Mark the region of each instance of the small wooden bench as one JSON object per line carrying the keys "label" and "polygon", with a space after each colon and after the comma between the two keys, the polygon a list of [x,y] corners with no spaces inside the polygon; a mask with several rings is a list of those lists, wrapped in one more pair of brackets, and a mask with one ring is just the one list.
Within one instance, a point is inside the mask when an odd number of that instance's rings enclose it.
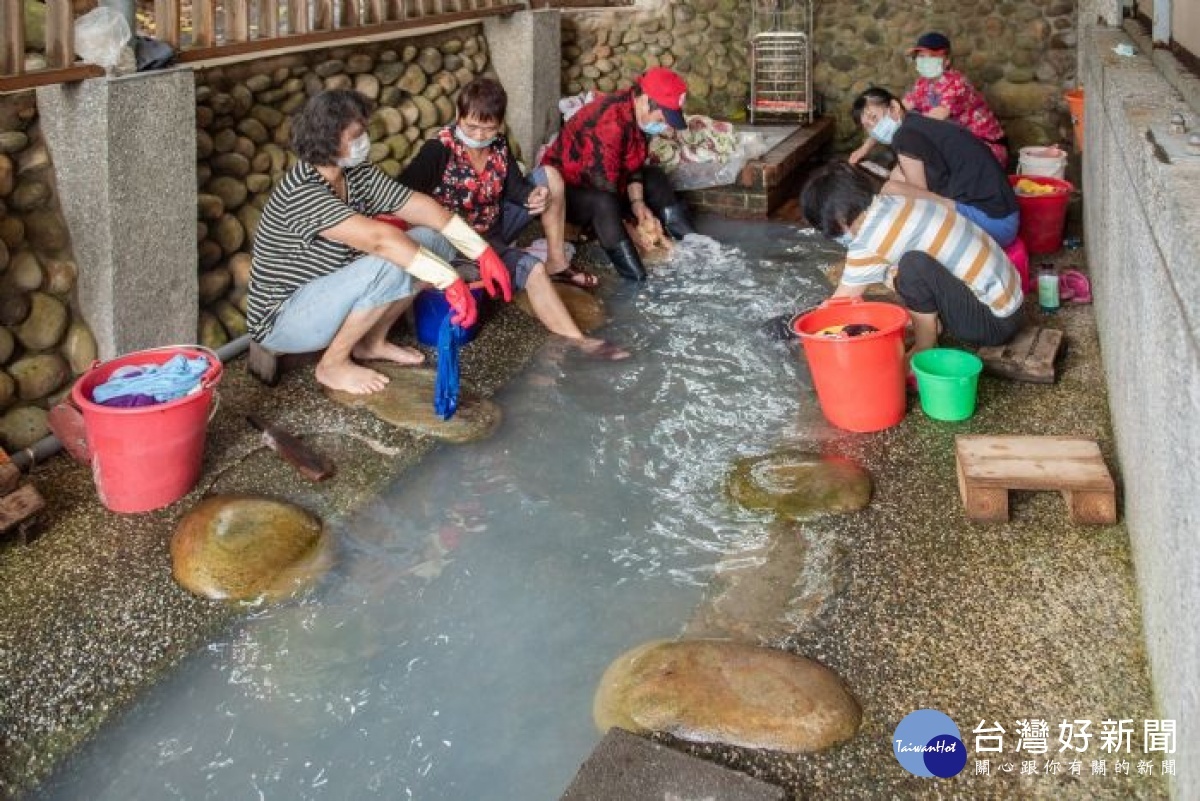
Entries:
{"label": "small wooden bench", "polygon": [[1007,345],[982,347],[977,354],[984,364],[984,370],[989,374],[1011,379],[1037,383],[1054,383],[1056,376],[1056,363],[1065,352],[1065,343],[1062,331],[1035,326],[1022,329]]}
{"label": "small wooden bench", "polygon": [[268,386],[273,387],[279,382],[280,373],[279,356],[265,348],[257,342],[251,341],[248,352],[247,361],[247,368],[250,373]]}
{"label": "small wooden bench", "polygon": [[956,437],[956,454],[959,488],[967,516],[974,521],[1003,522],[1009,519],[1008,490],[1055,490],[1062,493],[1074,522],[1082,524],[1111,525],[1117,520],[1114,482],[1095,441],[1081,438],[1053,436],[991,436],[961,435]]}

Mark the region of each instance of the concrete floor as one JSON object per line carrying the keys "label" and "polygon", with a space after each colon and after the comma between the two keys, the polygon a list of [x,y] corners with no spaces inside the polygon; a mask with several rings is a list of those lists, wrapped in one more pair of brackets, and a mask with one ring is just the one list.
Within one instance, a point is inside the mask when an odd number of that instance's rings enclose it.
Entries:
{"label": "concrete floor", "polygon": [[[804,527],[805,536],[832,538],[839,589],[781,646],[819,660],[840,673],[864,705],[864,725],[856,739],[823,753],[791,756],[708,745],[670,744],[783,787],[795,798],[945,797],[950,798],[1165,798],[1169,790],[1156,765],[1153,778],[1138,775],[1141,721],[1154,716],[1127,533],[1123,526],[1083,528],[1072,525],[1057,494],[1015,493],[1010,524],[985,526],[966,522],[958,501],[952,448],[955,433],[1071,434],[1099,439],[1109,464],[1115,464],[1100,355],[1091,307],[1067,307],[1050,322],[1067,331],[1071,348],[1058,384],[1042,386],[983,379],[977,416],[962,424],[936,423],[914,409],[902,425],[875,435],[836,434],[826,445],[861,460],[875,478],[875,497],[867,511]],[[241,359],[228,366],[221,386],[222,408],[211,426],[204,477],[193,494],[162,512],[132,516],[110,514],[97,502],[87,469],[61,457],[33,470],[33,480],[49,501],[45,528],[33,543],[0,543],[0,796],[16,796],[49,774],[60,759],[181,659],[243,613],[237,608],[192,598],[172,582],[167,545],[175,522],[206,491],[253,491],[294,499],[332,520],[352,510],[433,446],[323,400],[307,366],[294,370],[272,391],[247,377]],[[997,720],[1009,733],[1026,716],[1050,721],[1052,758],[1059,720],[1123,718],[1136,721],[1131,776],[1114,775],[1115,765],[1094,739],[1078,775],[1022,775],[1014,737],[1006,738],[1003,759],[992,758],[991,776],[975,776],[973,725]],[[958,721],[971,758],[955,779],[934,781],[908,775],[891,756],[890,736],[899,719],[920,706],[938,708]],[[513,308],[494,318],[464,356],[464,376],[487,395],[516,373],[544,339],[539,327]],[[311,439],[342,468],[337,479],[319,486],[306,484],[261,445],[242,417],[251,410]],[[1106,776],[1091,776],[1091,760],[1108,759]],[[1077,252],[1055,255],[1059,263],[1081,258]],[[232,470],[252,459],[255,470]]]}

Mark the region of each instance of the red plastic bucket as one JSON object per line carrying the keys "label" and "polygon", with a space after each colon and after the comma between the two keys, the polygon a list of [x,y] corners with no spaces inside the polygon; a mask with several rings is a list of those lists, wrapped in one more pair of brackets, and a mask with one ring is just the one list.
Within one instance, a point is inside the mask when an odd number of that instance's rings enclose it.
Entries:
{"label": "red plastic bucket", "polygon": [[[101,502],[113,512],[142,512],[161,508],[179,499],[194,487],[201,473],[207,424],[213,404],[214,388],[220,380],[223,369],[220,359],[211,350],[198,346],[173,346],[134,352],[96,366],[80,377],[71,390],[71,399],[82,413],[94,479]],[[178,354],[187,358],[206,357],[211,365],[203,376],[200,390],[182,398],[150,406],[125,408],[105,406],[92,401],[93,390],[106,381],[119,367],[165,363]]]}
{"label": "red plastic bucket", "polygon": [[[800,315],[792,321],[792,327],[801,339],[823,415],[834,425],[854,432],[872,432],[894,426],[904,418],[906,408],[903,333],[909,319],[908,311],[899,306],[847,298],[834,298],[816,309]],[[868,324],[877,328],[878,332],[845,338],[830,338],[816,333],[830,327],[849,324]]]}
{"label": "red plastic bucket", "polygon": [[1068,202],[1074,187],[1069,181],[1043,176],[1013,175],[1008,177],[1012,186],[1023,180],[1052,187],[1056,190],[1053,194],[1037,195],[1016,195],[1020,212],[1019,236],[1024,242],[1030,254],[1041,254],[1054,253],[1061,249]]}

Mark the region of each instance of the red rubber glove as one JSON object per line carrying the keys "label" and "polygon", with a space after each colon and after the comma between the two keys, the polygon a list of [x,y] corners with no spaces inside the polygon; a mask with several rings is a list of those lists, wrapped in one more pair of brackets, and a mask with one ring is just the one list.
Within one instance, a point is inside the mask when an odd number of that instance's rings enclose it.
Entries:
{"label": "red rubber glove", "polygon": [[510,302],[512,298],[512,290],[510,277],[507,268],[494,249],[489,246],[480,255],[477,261],[480,273],[480,277],[489,296],[493,298],[497,297],[498,292],[502,295],[505,302]]}
{"label": "red rubber glove", "polygon": [[468,328],[476,322],[477,316],[477,309],[474,297],[465,281],[461,277],[444,290],[444,296],[452,310],[451,322],[463,328]]}

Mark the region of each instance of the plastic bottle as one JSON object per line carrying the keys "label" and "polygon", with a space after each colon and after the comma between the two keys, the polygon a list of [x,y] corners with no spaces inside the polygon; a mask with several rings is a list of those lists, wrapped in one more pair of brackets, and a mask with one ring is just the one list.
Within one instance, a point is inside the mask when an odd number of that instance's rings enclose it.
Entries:
{"label": "plastic bottle", "polygon": [[1059,278],[1057,270],[1053,265],[1043,265],[1039,268],[1037,285],[1038,291],[1038,305],[1044,313],[1052,313],[1057,312],[1060,306],[1059,285]]}

